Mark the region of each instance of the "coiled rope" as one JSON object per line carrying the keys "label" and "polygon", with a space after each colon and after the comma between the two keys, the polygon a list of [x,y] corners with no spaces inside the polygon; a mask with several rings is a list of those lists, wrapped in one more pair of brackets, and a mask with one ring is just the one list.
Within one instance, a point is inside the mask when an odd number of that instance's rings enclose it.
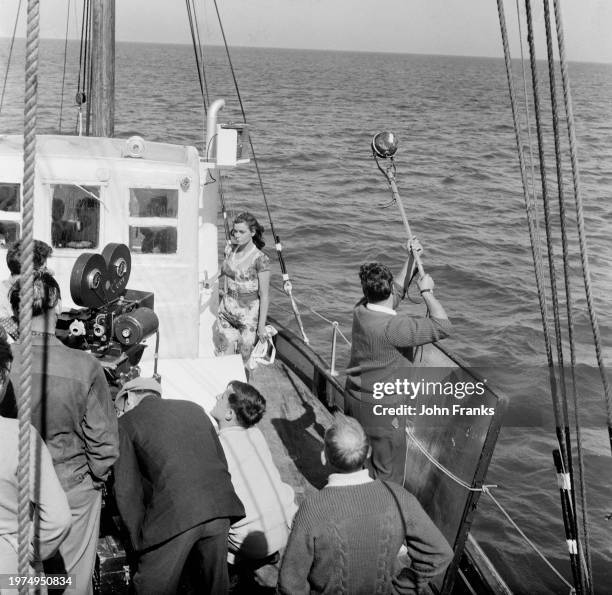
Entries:
{"label": "coiled rope", "polygon": [[22,1],[23,0],[19,0],[18,6],[15,19],[11,40],[7,62],[2,89],[2,93],[0,97],[0,113],[1,115],[5,95],[12,56],[16,34],[17,27],[21,9]]}
{"label": "coiled rope", "polygon": [[479,488],[472,486],[453,473],[436,459],[419,440],[410,427],[406,427],[406,433],[416,447],[425,457],[430,462],[439,470],[453,481],[467,490],[475,492],[481,492],[490,497],[514,528],[526,542],[546,564],[561,581],[570,589],[570,594],[575,592],[573,587],[557,570],[549,561],[535,543],[527,537],[523,530],[519,527],[509,514],[492,494],[491,489],[499,486],[491,484],[486,484]]}
{"label": "coiled rope", "polygon": [[[21,276],[19,320],[20,335],[22,339],[22,364],[18,407],[19,435],[18,504],[18,549],[19,573],[27,576],[29,569],[29,550],[30,492],[29,479],[31,462],[30,456],[31,382],[32,358],[31,337],[33,293],[33,209],[35,182],[37,97],[38,81],[39,19],[39,0],[28,0],[25,75],[24,134],[23,209],[21,256]],[[23,585],[19,589],[19,593],[27,593],[27,586]]]}
{"label": "coiled rope", "polygon": [[[577,539],[578,547],[584,544],[584,554],[587,567],[584,588],[588,593],[592,591],[589,579],[592,575],[592,566],[588,522],[588,508],[586,494],[583,447],[582,446],[581,417],[578,403],[577,386],[575,369],[576,365],[576,355],[574,333],[574,325],[572,295],[571,289],[569,255],[566,225],[566,216],[561,155],[561,151],[554,57],[553,52],[553,42],[550,19],[550,9],[549,0],[544,0],[544,16],[547,46],[548,67],[550,80],[553,131],[555,150],[561,236],[568,334],[568,338],[570,353],[570,370],[572,390],[572,400],[575,418],[576,447],[578,466],[578,482],[582,516],[582,539]],[[570,464],[568,470],[572,484],[571,495],[573,508],[577,515],[576,497],[573,482],[573,468]],[[576,535],[579,528],[576,523]],[[571,455],[568,462],[572,463]]]}
{"label": "coiled rope", "polygon": [[612,393],[603,362],[601,339],[597,315],[593,303],[590,269],[588,258],[580,181],[580,175],[577,154],[577,146],[568,70],[564,39],[564,33],[561,9],[559,0],[553,0],[556,24],[557,38],[565,108],[566,112],[570,155],[575,203],[580,254],[587,305],[593,336],[597,362],[604,390],[607,413],[607,422],[610,447],[612,452]]}
{"label": "coiled rope", "polygon": [[[305,332],[298,306],[292,292],[292,283],[287,269],[284,260],[280,238],[276,233],[264,186],[259,164],[252,139],[248,134],[249,143],[259,183],[270,226],[271,232],[275,242],[275,247],[283,279],[283,287],[285,294],[289,297],[294,315],[304,342],[309,345],[309,340]],[[238,100],[242,117],[246,125],[247,120],[245,111],[227,41],[217,1],[218,0],[214,0],[214,4],[232,77]]]}

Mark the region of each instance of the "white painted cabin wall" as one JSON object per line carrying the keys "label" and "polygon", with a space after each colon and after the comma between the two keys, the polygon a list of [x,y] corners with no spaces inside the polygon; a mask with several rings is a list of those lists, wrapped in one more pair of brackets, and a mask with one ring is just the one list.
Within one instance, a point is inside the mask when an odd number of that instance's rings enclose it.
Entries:
{"label": "white painted cabin wall", "polygon": [[[195,148],[145,141],[145,159],[123,157],[125,141],[120,139],[56,136],[39,136],[37,148],[37,172],[34,214],[34,237],[51,244],[51,222],[52,184],[75,183],[84,186],[100,186],[103,206],[100,211],[100,244],[97,249],[83,250],[56,247],[48,265],[55,271],[62,292],[64,309],[72,307],[69,285],[72,266],[82,252],[100,251],[110,242],[129,243],[129,187],[178,189],[177,254],[132,254],[132,272],[128,288],[155,292],[155,310],[160,319],[160,357],[187,358],[213,356],[212,328],[217,306],[217,283],[212,284],[206,292],[202,282],[206,278],[216,280],[218,268],[217,232],[217,201],[218,183],[202,185],[199,156]],[[0,181],[22,183],[22,137],[0,137]],[[6,279],[9,273],[5,263],[5,251],[0,251],[0,279]],[[187,191],[182,191],[180,183],[187,175],[191,180]],[[147,349],[147,357],[151,357],[153,349]]]}

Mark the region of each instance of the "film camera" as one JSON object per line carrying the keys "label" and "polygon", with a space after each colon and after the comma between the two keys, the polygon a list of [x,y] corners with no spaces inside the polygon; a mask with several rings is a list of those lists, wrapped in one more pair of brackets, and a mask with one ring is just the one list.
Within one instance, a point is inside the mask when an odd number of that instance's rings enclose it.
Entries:
{"label": "film camera", "polygon": [[157,333],[156,350],[156,362],[159,339],[158,331],[159,321],[154,311],[154,293],[127,289],[131,268],[131,253],[125,244],[112,243],[107,245],[101,253],[85,253],[80,255],[73,266],[70,281],[71,300],[82,308],[70,310],[59,315],[55,334],[69,347],[88,350],[99,360],[105,370],[110,386],[118,386],[139,374],[138,364],[146,346],[145,339]]}

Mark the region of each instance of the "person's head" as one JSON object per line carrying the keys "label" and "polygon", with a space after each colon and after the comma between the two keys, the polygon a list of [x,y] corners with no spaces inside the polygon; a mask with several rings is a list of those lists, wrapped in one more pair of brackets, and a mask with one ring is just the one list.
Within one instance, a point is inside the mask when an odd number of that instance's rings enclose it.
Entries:
{"label": "person's head", "polygon": [[[32,317],[47,316],[52,312],[58,314],[61,307],[61,295],[59,286],[53,275],[44,269],[34,271],[33,288]],[[19,317],[20,303],[20,280],[17,280],[10,289],[9,294],[9,300],[15,317]]]}
{"label": "person's head", "polygon": [[257,219],[250,212],[242,212],[234,218],[231,234],[234,244],[243,245],[248,243],[252,240],[256,247],[259,249],[263,248],[265,245],[263,238],[264,227],[258,223]]}
{"label": "person's head", "polygon": [[152,396],[160,399],[162,391],[161,386],[154,378],[137,377],[125,383],[115,397],[114,405],[117,417],[120,417],[137,406],[145,397]]}
{"label": "person's head", "polygon": [[327,430],[324,437],[324,460],[340,473],[350,473],[362,469],[371,451],[366,434],[359,422],[353,418],[346,417],[333,423]]}
{"label": "person's head", "polygon": [[77,218],[85,228],[86,227],[97,224],[99,216],[99,201],[92,197],[89,196],[79,199],[75,208]]}
{"label": "person's head", "polygon": [[[47,263],[47,259],[52,255],[52,247],[40,240],[34,240],[33,256],[34,270],[45,268]],[[21,256],[21,240],[17,240],[7,249],[6,259],[7,265],[12,275],[19,275],[21,272],[21,264],[20,260]]]}
{"label": "person's head", "polygon": [[226,390],[217,396],[217,401],[211,412],[212,417],[217,421],[220,427],[234,426],[237,425],[246,428],[252,427],[262,419],[266,409],[266,402],[263,396],[252,386],[246,383],[239,381],[232,381],[227,386]]}
{"label": "person's head", "polygon": [[376,262],[370,262],[362,265],[359,272],[363,293],[368,302],[380,302],[385,300],[392,294],[393,280],[393,275],[390,269],[386,265]]}
{"label": "person's head", "polygon": [[10,346],[8,343],[5,335],[0,335],[0,401],[4,396],[9,383],[9,376],[11,365],[13,358]]}
{"label": "person's head", "polygon": [[156,217],[163,217],[167,215],[167,196],[160,196],[152,197],[149,204],[149,216]]}
{"label": "person's head", "polygon": [[93,212],[97,212],[99,204],[98,200],[90,196],[86,196],[78,200],[75,208],[77,216],[81,217],[86,214]]}
{"label": "person's head", "polygon": [[65,206],[64,202],[61,198],[53,198],[52,205],[52,221],[60,221],[64,214],[65,210]]}

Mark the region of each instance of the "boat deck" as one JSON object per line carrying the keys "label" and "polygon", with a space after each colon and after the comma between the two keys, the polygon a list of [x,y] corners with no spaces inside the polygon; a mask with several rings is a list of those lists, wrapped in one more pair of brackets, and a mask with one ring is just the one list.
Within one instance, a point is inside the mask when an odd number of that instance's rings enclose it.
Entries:
{"label": "boat deck", "polygon": [[321,463],[321,454],[325,429],[332,423],[333,416],[311,393],[297,376],[282,363],[276,362],[270,366],[261,366],[252,372],[250,381],[267,400],[267,411],[259,426],[266,437],[282,479],[294,488],[298,505],[309,494],[325,485],[329,472]]}
{"label": "boat deck", "polygon": [[[253,371],[249,380],[262,394],[266,399],[267,405],[266,414],[258,425],[264,434],[272,453],[274,461],[284,481],[293,487],[298,505],[311,493],[325,486],[329,472],[321,462],[321,454],[325,429],[332,423],[333,416],[312,394],[299,378],[283,364],[277,361],[273,365],[260,367]],[[280,560],[274,563],[244,574],[232,576],[231,595],[261,595],[275,593]]]}

